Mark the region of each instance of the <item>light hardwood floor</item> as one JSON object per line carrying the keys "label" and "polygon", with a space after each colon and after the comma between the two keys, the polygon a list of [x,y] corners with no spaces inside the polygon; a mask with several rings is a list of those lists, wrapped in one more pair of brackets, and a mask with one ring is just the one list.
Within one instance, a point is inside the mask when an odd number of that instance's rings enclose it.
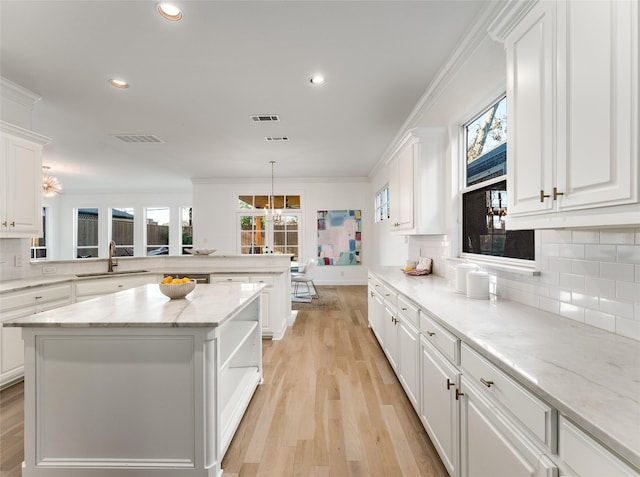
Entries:
{"label": "light hardwood floor", "polygon": [[[412,407],[367,324],[367,294],[365,286],[338,287],[339,306],[332,309],[300,311],[296,322],[282,341],[263,341],[264,383],[258,388],[223,461],[224,477],[316,477],[360,477],[447,477],[446,472]],[[0,445],[1,457],[0,476],[5,477],[18,477],[22,453],[22,384],[0,392]]]}

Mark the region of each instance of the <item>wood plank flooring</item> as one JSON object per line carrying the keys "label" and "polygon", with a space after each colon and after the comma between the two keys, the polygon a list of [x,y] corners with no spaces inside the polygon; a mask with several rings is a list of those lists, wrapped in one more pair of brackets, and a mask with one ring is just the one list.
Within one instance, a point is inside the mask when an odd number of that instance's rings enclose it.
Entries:
{"label": "wood plank flooring", "polygon": [[[297,321],[281,341],[263,341],[264,383],[258,388],[223,461],[224,477],[383,477],[448,477],[446,472],[412,407],[367,324],[367,294],[365,286],[338,287],[339,309],[299,311]],[[18,384],[0,392],[0,477],[19,477],[23,451],[23,386]]]}

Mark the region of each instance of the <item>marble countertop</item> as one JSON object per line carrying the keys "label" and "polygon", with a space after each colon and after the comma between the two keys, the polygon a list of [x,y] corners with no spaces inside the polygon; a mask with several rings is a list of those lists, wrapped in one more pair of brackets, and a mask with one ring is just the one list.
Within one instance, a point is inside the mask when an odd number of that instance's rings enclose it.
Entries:
{"label": "marble countertop", "polygon": [[237,311],[258,295],[265,285],[260,283],[226,283],[197,284],[193,292],[183,299],[170,299],[161,293],[157,284],[147,285],[77,303],[17,319],[3,322],[3,326],[18,327],[216,327],[221,325]]}
{"label": "marble countertop", "polygon": [[434,276],[407,276],[398,268],[381,267],[369,269],[372,274],[413,301],[445,327],[520,383],[640,469],[640,342],[604,331],[560,316],[513,302],[498,300],[474,300],[455,292],[447,280]]}

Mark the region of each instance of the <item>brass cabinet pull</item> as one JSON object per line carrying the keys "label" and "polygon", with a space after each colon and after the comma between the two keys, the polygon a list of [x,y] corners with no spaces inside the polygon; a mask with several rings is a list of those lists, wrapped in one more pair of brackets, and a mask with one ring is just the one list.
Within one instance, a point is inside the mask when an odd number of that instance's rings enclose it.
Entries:
{"label": "brass cabinet pull", "polygon": [[455,397],[456,400],[459,400],[460,396],[461,396],[465,395],[459,391],[460,390],[456,388],[456,392]]}
{"label": "brass cabinet pull", "polygon": [[485,380],[484,378],[480,378],[480,382],[484,385],[489,388],[494,384],[494,382],[489,380]]}
{"label": "brass cabinet pull", "polygon": [[401,307],[402,312],[403,311],[407,311],[407,308]]}
{"label": "brass cabinet pull", "polygon": [[540,193],[540,202],[544,202],[544,199],[550,197],[550,195],[546,195],[544,194],[544,190],[541,190]]}
{"label": "brass cabinet pull", "polygon": [[435,335],[436,334],[435,332],[427,331],[426,330],[427,335],[431,337]]}
{"label": "brass cabinet pull", "polygon": [[454,386],[455,384],[454,382],[450,381],[451,380],[447,378],[447,390],[449,390],[451,386]]}
{"label": "brass cabinet pull", "polygon": [[564,193],[563,192],[559,192],[557,191],[557,187],[554,187],[553,190],[553,200],[557,200],[557,197],[560,196],[564,195]]}

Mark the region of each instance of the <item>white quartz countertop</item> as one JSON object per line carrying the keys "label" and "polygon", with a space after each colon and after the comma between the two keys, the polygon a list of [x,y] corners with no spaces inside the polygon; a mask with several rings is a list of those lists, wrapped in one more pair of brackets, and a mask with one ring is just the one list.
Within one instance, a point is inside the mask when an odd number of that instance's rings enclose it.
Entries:
{"label": "white quartz countertop", "polygon": [[407,276],[399,268],[382,267],[369,269],[373,275],[412,300],[445,327],[516,380],[640,469],[640,342],[604,331],[560,316],[514,302],[498,300],[474,300],[455,292],[447,280],[433,276]]}
{"label": "white quartz countertop", "polygon": [[261,283],[244,283],[226,282],[213,284],[197,284],[194,290],[183,299],[170,299],[161,293],[157,284],[142,286],[17,319],[3,322],[3,326],[16,327],[218,327],[259,294],[265,285]]}

